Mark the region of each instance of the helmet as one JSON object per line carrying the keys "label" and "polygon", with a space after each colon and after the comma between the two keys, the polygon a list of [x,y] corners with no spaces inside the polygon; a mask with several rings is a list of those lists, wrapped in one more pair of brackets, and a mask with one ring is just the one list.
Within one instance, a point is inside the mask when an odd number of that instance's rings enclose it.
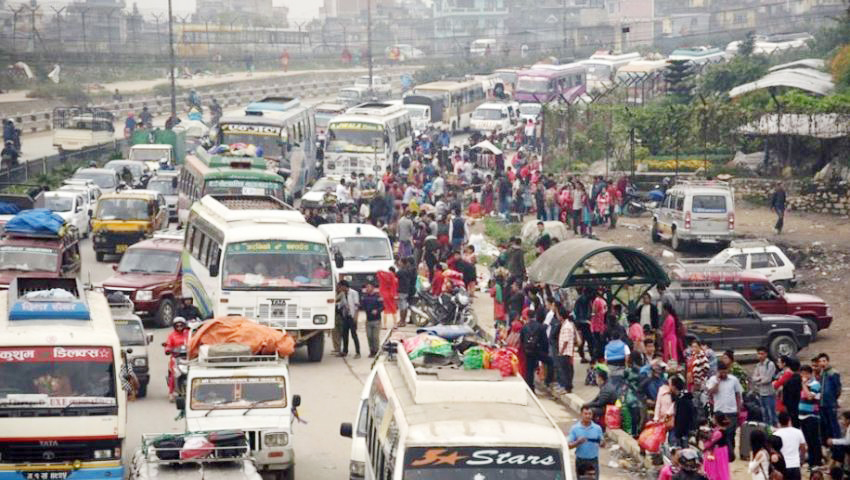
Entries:
{"label": "helmet", "polygon": [[184,327],[188,325],[187,324],[186,320],[182,317],[175,317],[173,321],[173,327],[177,327],[177,326],[182,324]]}
{"label": "helmet", "polygon": [[700,468],[702,464],[702,459],[700,454],[697,450],[690,448],[680,450],[679,459],[679,464],[682,470],[690,472],[697,472]]}

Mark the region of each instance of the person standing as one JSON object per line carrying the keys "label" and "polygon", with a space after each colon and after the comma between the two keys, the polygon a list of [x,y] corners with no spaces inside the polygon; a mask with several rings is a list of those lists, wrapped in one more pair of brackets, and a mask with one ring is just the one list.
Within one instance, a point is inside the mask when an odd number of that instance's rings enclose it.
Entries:
{"label": "person standing", "polygon": [[599,480],[599,449],[605,447],[605,442],[603,432],[601,427],[593,421],[593,410],[588,406],[583,406],[581,410],[581,420],[570,429],[567,440],[570,448],[576,448],[576,474],[578,478],[588,474],[592,471],[595,475],[595,479]]}
{"label": "person standing", "polygon": [[578,235],[582,219],[582,209],[587,196],[584,185],[580,182],[576,180],[575,185],[572,191],[571,199],[572,199],[571,206],[573,231],[575,235]]}
{"label": "person standing", "polygon": [[398,257],[401,259],[411,257],[413,254],[413,235],[414,231],[413,214],[409,209],[398,221],[398,240],[399,244],[398,249]]}
{"label": "person standing", "polygon": [[777,221],[774,227],[775,234],[780,234],[784,225],[784,216],[786,208],[786,194],[784,186],[781,182],[778,182],[771,198],[770,205],[770,209],[776,213],[777,217]]}
{"label": "person standing", "polygon": [[468,240],[468,227],[460,209],[454,211],[454,215],[449,226],[449,236],[452,248],[454,250],[460,251],[462,246],[466,244]]}
{"label": "person standing", "polygon": [[822,388],[822,392],[820,405],[821,427],[822,438],[834,438],[841,437],[841,429],[838,422],[837,412],[838,402],[842,389],[840,374],[833,369],[830,365],[830,357],[825,353],[820,353],[817,358],[821,373],[821,377],[820,381]]}
{"label": "person standing", "polygon": [[777,425],[776,406],[776,392],[772,384],[774,378],[776,374],[776,366],[768,356],[767,349],[763,346],[757,347],[758,362],[754,369],[751,379],[751,383],[759,397],[759,402],[762,409],[764,420],[768,425],[773,426]]}
{"label": "person standing", "polygon": [[662,327],[663,355],[663,361],[668,362],[673,361],[678,363],[680,361],[678,344],[679,342],[677,333],[680,322],[672,304],[668,302],[664,302],[662,309],[664,319]]}
{"label": "person standing", "polygon": [[606,329],[605,319],[608,307],[601,292],[596,292],[591,303],[591,310],[590,329],[592,341],[591,344],[591,362],[594,362],[602,358],[604,346],[604,337]]}
{"label": "person standing", "polygon": [[799,373],[800,367],[800,363],[798,359],[786,356],[781,356],[780,361],[783,371],[777,380],[773,381],[773,387],[778,390],[781,389],[781,402],[778,402],[778,410],[789,414],[792,424],[796,428],[800,428],[799,417],[799,401],[802,390],[802,381]]}
{"label": "person standing", "polygon": [[374,289],[372,284],[367,282],[364,286],[363,294],[361,298],[360,305],[366,315],[366,328],[367,340],[370,352],[369,358],[374,358],[378,353],[380,346],[379,342],[381,317],[384,306],[380,297]]}
{"label": "person standing", "polygon": [[398,324],[398,306],[397,299],[399,295],[399,283],[395,267],[391,266],[388,271],[380,271],[376,274],[379,287],[379,292],[383,307],[382,316],[382,328],[387,330],[387,317],[390,317],[390,325],[393,327]]}
{"label": "person standing", "polygon": [[751,475],[752,480],[769,480],[770,456],[767,445],[767,435],[762,430],[753,430],[750,434],[751,456],[748,466],[748,471]]}
{"label": "person standing", "polygon": [[800,370],[802,382],[802,389],[799,404],[799,415],[802,431],[806,440],[808,455],[807,461],[810,469],[822,465],[822,456],[820,426],[820,420],[818,408],[821,397],[821,383],[814,377],[811,365],[803,365]]}
{"label": "person standing", "polygon": [[577,329],[579,333],[578,347],[578,351],[581,363],[588,363],[589,361],[585,356],[585,347],[592,358],[592,337],[589,324],[591,312],[592,293],[590,289],[584,288],[581,292],[573,307],[573,316],[575,319]]}
{"label": "person standing", "polygon": [[730,480],[730,471],[729,467],[730,459],[730,445],[728,442],[728,438],[725,434],[732,420],[722,413],[716,412],[714,418],[714,427],[708,439],[703,442],[703,450],[705,454],[704,469],[705,473],[709,480]]}
{"label": "person standing", "polygon": [[738,421],[738,414],[741,410],[742,406],[742,394],[743,390],[739,381],[735,376],[729,375],[729,366],[719,361],[717,374],[708,379],[705,386],[711,398],[714,408],[715,414],[721,414],[728,419],[728,423],[724,433],[729,450],[729,458],[734,462],[735,433]]}
{"label": "person standing", "polygon": [[521,281],[525,278],[526,272],[524,257],[524,253],[522,249],[521,239],[515,237],[511,239],[511,244],[506,253],[506,267],[510,273],[512,280],[517,280]]}
{"label": "person standing", "polygon": [[803,434],[799,429],[792,426],[791,422],[791,418],[788,412],[780,412],[778,416],[780,427],[772,433],[782,439],[781,453],[785,463],[785,467],[784,480],[801,480],[801,460],[806,455],[807,447],[805,438]]}
{"label": "person standing", "polygon": [[399,326],[405,325],[407,321],[407,315],[409,307],[409,302],[414,298],[415,294],[417,274],[415,269],[413,260],[410,257],[401,259],[401,266],[396,275],[398,283],[398,306],[400,313]]}
{"label": "person standing", "polygon": [[535,373],[539,362],[548,363],[548,367],[546,374],[545,383],[547,387],[551,383],[553,375],[551,359],[548,356],[548,348],[549,346],[545,326],[532,317],[528,322],[520,331],[520,345],[526,358],[526,368],[524,374],[524,379],[533,393],[535,389]]}
{"label": "person standing", "polygon": [[576,330],[574,323],[563,306],[558,305],[558,314],[561,318],[561,328],[558,337],[558,364],[562,373],[562,386],[567,393],[572,393],[574,373],[574,364],[573,366],[575,348]]}
{"label": "person standing", "polygon": [[356,325],[357,316],[360,305],[360,300],[358,292],[350,287],[346,280],[342,280],[337,284],[342,293],[341,298],[344,303],[341,309],[343,316],[343,323],[341,335],[342,351],[337,355],[345,358],[348,354],[349,333],[353,341],[355,349],[355,359],[360,359],[360,345]]}

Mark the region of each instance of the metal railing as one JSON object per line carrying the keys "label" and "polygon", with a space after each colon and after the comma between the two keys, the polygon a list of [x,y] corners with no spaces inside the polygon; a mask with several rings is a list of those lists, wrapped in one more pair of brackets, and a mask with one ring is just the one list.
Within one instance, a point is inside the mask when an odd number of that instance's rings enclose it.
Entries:
{"label": "metal railing", "polygon": [[99,161],[111,153],[122,150],[126,144],[126,140],[115,140],[115,141],[85,148],[79,151],[66,151],[60,154],[51,155],[23,162],[13,168],[0,170],[0,183],[12,184],[21,183],[29,183],[40,176],[45,175],[57,168],[67,165],[78,167],[92,160]]}

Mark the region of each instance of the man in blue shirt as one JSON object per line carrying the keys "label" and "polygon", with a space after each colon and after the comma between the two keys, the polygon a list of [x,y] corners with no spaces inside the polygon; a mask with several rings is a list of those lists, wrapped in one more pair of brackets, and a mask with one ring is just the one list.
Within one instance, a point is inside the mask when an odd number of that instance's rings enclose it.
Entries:
{"label": "man in blue shirt", "polygon": [[598,460],[600,447],[605,447],[604,435],[600,426],[593,422],[593,410],[588,406],[583,406],[581,412],[581,420],[570,429],[567,440],[570,448],[576,448],[576,471],[577,477],[593,472],[597,480],[599,479],[599,462]]}

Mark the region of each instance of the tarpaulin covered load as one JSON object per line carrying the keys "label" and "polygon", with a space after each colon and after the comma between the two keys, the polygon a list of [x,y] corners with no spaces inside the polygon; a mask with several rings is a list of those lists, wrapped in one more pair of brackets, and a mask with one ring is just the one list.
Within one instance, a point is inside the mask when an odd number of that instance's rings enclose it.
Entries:
{"label": "tarpaulin covered load", "polygon": [[234,343],[249,346],[254,354],[261,354],[270,355],[276,353],[282,357],[291,356],[295,350],[295,341],[291,336],[279,330],[259,324],[249,319],[239,316],[225,316],[206,321],[191,337],[188,347],[189,359],[197,356],[198,350],[201,345],[215,345],[227,343]]}
{"label": "tarpaulin covered load", "polygon": [[61,230],[64,225],[64,220],[58,215],[47,209],[32,209],[22,211],[9,220],[5,226],[5,231],[9,233],[32,234],[42,234],[59,235]]}
{"label": "tarpaulin covered load", "polygon": [[8,202],[0,201],[0,215],[12,215],[16,214],[20,212],[20,208],[16,205]]}

